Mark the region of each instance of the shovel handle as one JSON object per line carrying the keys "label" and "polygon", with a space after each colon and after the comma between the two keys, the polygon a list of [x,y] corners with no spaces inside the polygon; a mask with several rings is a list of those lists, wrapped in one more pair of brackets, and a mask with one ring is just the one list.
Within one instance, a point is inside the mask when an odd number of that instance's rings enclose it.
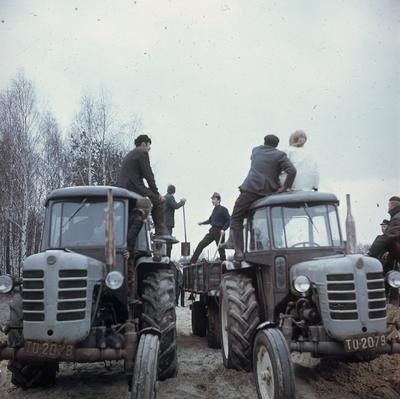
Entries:
{"label": "shovel handle", "polygon": [[221,230],[220,236],[217,246],[217,248],[212,259],[212,262],[214,262],[216,258],[217,252],[218,254],[219,247],[222,241],[222,239],[224,236],[223,230]]}
{"label": "shovel handle", "polygon": [[183,211],[183,216],[184,226],[184,230],[185,242],[187,242],[186,224],[185,206],[185,203],[182,207]]}

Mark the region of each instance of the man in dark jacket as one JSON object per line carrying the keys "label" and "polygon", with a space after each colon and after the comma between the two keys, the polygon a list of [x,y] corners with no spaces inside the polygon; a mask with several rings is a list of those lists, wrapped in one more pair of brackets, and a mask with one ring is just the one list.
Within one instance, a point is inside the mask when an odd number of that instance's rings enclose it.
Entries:
{"label": "man in dark jacket", "polygon": [[[168,241],[177,242],[170,235],[164,223],[164,218],[163,203],[164,199],[160,194],[156,185],[148,154],[151,148],[151,139],[146,135],[139,135],[135,140],[135,146],[137,147],[128,153],[123,160],[118,180],[117,185],[137,193],[150,199],[153,206],[151,212],[155,226],[155,234],[157,238],[161,238]],[[144,179],[146,180],[148,187],[145,186]]]}
{"label": "man in dark jacket", "polygon": [[[165,201],[164,204],[164,208],[165,224],[167,228],[170,235],[172,235],[172,232],[175,225],[175,220],[174,216],[175,214],[175,210],[181,208],[185,203],[187,199],[183,198],[177,203],[174,196],[176,189],[174,185],[169,185],[167,189],[167,193],[164,197]],[[172,243],[167,243],[167,256],[171,256],[172,247]]]}
{"label": "man in dark jacket", "polygon": [[385,252],[389,252],[385,266],[388,267],[395,261],[400,261],[400,197],[394,196],[389,199],[388,212],[391,217],[390,221],[382,235],[377,236],[369,249],[368,255],[376,258],[381,259]]}
{"label": "man in dark jacket", "polygon": [[[231,218],[230,240],[235,249],[235,254],[234,259],[238,262],[242,261],[244,257],[243,252],[243,220],[251,204],[259,198],[278,192],[284,192],[291,188],[296,174],[296,169],[288,158],[286,154],[276,148],[279,142],[279,138],[274,135],[266,135],[264,138],[264,145],[256,147],[252,150],[250,170],[247,177],[239,188],[240,194],[235,203]],[[279,178],[281,172],[285,172],[287,176],[285,181],[282,187],[280,187]]]}
{"label": "man in dark jacket", "polygon": [[[197,223],[200,225],[211,224],[209,231],[205,236],[199,243],[191,258],[190,263],[196,263],[202,251],[206,247],[214,241],[215,241],[217,245],[224,242],[224,237],[226,229],[229,227],[230,222],[230,218],[228,210],[220,204],[221,200],[220,193],[214,192],[211,198],[214,207],[213,211],[211,215],[206,221]],[[220,260],[222,261],[226,260],[225,251],[223,248],[218,247],[219,254],[220,256]]]}

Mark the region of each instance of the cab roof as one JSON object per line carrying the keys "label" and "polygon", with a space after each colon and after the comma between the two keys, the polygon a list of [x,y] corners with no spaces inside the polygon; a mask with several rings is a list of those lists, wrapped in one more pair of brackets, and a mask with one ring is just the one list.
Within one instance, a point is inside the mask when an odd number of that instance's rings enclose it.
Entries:
{"label": "cab roof", "polygon": [[311,191],[306,191],[298,190],[285,193],[274,194],[261,198],[253,203],[249,209],[253,209],[265,206],[270,206],[292,204],[301,203],[334,203],[339,204],[339,201],[335,195],[330,193],[326,193]]}
{"label": "cab roof", "polygon": [[75,198],[90,197],[102,198],[106,199],[107,197],[108,190],[111,189],[114,198],[134,199],[135,200],[142,198],[142,196],[126,189],[118,187],[112,186],[77,186],[73,187],[67,187],[53,190],[46,198],[46,205],[51,200],[58,200]]}

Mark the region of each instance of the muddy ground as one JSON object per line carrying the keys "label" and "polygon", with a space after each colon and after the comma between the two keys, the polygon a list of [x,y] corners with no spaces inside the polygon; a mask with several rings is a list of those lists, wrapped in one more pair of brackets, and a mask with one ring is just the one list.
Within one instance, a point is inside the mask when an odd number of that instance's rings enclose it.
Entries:
{"label": "muddy ground", "polygon": [[[159,383],[157,399],[212,399],[219,398],[242,399],[257,397],[253,374],[228,370],[223,367],[220,350],[209,349],[205,339],[192,336],[190,324],[190,308],[177,307],[177,312],[179,377]],[[400,355],[387,356],[383,355],[369,362],[347,363],[336,360],[320,361],[304,355],[292,354],[295,361],[296,385],[296,399],[336,399],[343,398],[350,399],[357,398],[370,399],[385,398],[389,399],[400,398]],[[112,399],[127,398],[127,384],[124,376],[122,363],[102,364],[73,364],[61,363],[56,385],[50,387],[25,391],[15,387],[10,382],[10,374],[7,369],[7,362],[0,363],[0,399],[44,399],[86,399],[93,398]],[[0,322],[4,322],[8,317],[7,302],[3,298],[0,302]],[[391,310],[392,314],[398,310]]]}

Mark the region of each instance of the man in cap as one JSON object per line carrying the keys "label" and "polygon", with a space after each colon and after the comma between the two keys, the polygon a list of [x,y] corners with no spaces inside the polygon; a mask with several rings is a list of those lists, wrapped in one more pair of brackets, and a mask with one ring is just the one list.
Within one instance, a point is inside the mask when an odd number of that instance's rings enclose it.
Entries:
{"label": "man in cap", "polygon": [[383,234],[384,234],[390,222],[388,219],[383,219],[383,220],[380,225],[381,226],[381,230]]}
{"label": "man in cap", "polygon": [[[180,208],[185,204],[186,200],[184,197],[178,203],[175,199],[174,195],[176,191],[176,187],[170,184],[167,188],[167,193],[164,197],[165,201],[164,204],[164,208],[165,224],[167,228],[170,235],[172,236],[172,232],[175,225],[175,210]],[[172,243],[167,243],[167,256],[171,256],[172,247]]]}
{"label": "man in cap", "polygon": [[376,237],[367,254],[380,260],[387,251],[388,253],[387,259],[385,267],[390,267],[394,261],[400,261],[400,197],[394,196],[389,199],[388,208],[388,213],[390,214],[391,218],[384,231],[382,226],[383,234]]}
{"label": "man in cap", "polygon": [[[208,233],[204,237],[199,243],[191,258],[190,263],[196,263],[202,251],[206,247],[214,241],[215,241],[217,245],[224,242],[224,237],[226,229],[229,227],[230,221],[230,216],[227,208],[221,205],[221,197],[218,192],[214,192],[211,198],[212,203],[214,207],[211,215],[206,221],[197,223],[200,225],[210,224],[211,226]],[[225,251],[223,248],[218,247],[219,254],[220,256],[220,260],[222,261],[226,260]]]}
{"label": "man in cap", "polygon": [[[286,154],[276,148],[279,143],[279,138],[273,134],[264,136],[264,145],[256,147],[252,150],[250,170],[246,178],[239,188],[240,194],[235,203],[231,218],[231,223],[229,245],[224,246],[227,248],[232,244],[235,250],[234,260],[240,263],[244,258],[243,250],[244,245],[243,240],[243,224],[244,218],[251,204],[259,198],[278,192],[284,192],[291,188],[296,174],[296,169],[288,158]],[[286,172],[286,179],[280,187],[279,178],[281,172]]]}
{"label": "man in cap", "polygon": [[[164,223],[163,196],[159,193],[149,159],[149,152],[151,148],[151,139],[146,135],[139,135],[135,140],[135,148],[126,155],[122,162],[120,173],[118,179],[117,186],[122,187],[139,194],[150,199],[152,206],[151,212],[155,227],[155,238],[160,238],[170,242],[178,242],[169,233]],[[144,180],[146,180],[148,187],[145,187]]]}

